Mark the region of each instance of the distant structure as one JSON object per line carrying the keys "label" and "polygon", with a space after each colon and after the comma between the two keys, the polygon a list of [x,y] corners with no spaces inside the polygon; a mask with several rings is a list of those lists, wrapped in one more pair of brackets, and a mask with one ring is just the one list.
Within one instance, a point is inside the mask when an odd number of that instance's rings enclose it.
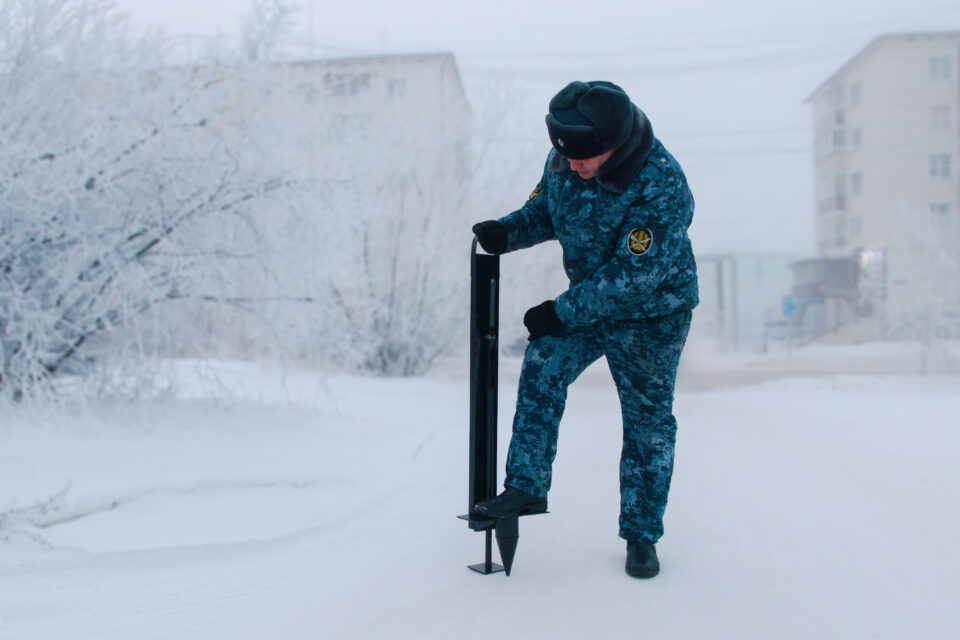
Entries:
{"label": "distant structure", "polygon": [[780,253],[731,252],[720,254],[697,254],[700,303],[694,312],[694,320],[689,339],[691,343],[716,352],[750,352],[765,351],[774,343],[786,343],[794,338],[793,320],[796,310],[786,293],[791,287],[791,265],[801,258],[797,255]]}
{"label": "distant structure", "polygon": [[807,99],[813,110],[814,132],[817,257],[794,263],[794,292],[799,329],[805,338],[849,342],[877,339],[960,337],[960,126],[960,31],[886,34],[878,37],[824,81]]}
{"label": "distant structure", "polygon": [[[443,267],[430,260],[435,247],[446,251],[451,234],[460,239],[465,262],[469,246],[469,222],[461,204],[468,175],[470,108],[453,54],[437,53],[249,63],[215,68],[181,67],[161,71],[161,75],[182,74],[213,75],[221,88],[215,110],[221,120],[235,124],[225,129],[240,163],[266,163],[282,169],[290,181],[309,189],[296,191],[298,200],[262,205],[258,211],[261,239],[257,260],[236,261],[223,278],[207,285],[221,299],[244,301],[268,295],[277,300],[258,312],[241,314],[229,305],[182,304],[183,324],[207,324],[213,345],[203,345],[208,353],[222,344],[230,357],[260,348],[266,320],[285,329],[282,339],[304,344],[302,357],[315,360],[314,352],[351,343],[339,337],[330,318],[352,317],[351,328],[360,331],[418,297],[406,289],[430,290]],[[446,293],[436,292],[440,304],[447,304]],[[263,251],[272,243],[283,251]],[[303,300],[315,305],[304,313]]]}
{"label": "distant structure", "polygon": [[469,106],[453,54],[447,53],[376,56],[251,64],[223,70],[232,83],[234,97],[229,108],[255,123],[265,135],[261,142],[280,163],[301,167],[326,180],[364,181],[371,187],[376,186],[377,171],[394,164],[429,164],[429,177],[444,187],[436,203],[447,211],[454,206],[466,169]]}

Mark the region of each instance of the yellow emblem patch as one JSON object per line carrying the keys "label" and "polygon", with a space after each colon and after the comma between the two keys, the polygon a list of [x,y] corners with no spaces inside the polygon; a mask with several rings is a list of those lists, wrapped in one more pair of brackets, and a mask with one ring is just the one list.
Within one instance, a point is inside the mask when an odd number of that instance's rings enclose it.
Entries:
{"label": "yellow emblem patch", "polygon": [[527,200],[531,201],[535,200],[541,193],[541,183],[538,183],[537,185]]}
{"label": "yellow emblem patch", "polygon": [[631,231],[627,239],[627,247],[630,253],[634,255],[639,256],[646,254],[650,249],[652,245],[653,239],[652,233],[648,229],[642,228],[638,228]]}

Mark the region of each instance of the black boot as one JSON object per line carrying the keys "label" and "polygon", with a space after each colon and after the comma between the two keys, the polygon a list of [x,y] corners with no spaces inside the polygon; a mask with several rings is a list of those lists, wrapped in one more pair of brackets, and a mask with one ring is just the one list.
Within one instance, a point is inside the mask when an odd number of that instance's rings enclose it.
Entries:
{"label": "black boot", "polygon": [[627,541],[627,548],[626,573],[632,577],[641,578],[651,578],[655,576],[659,573],[660,567],[656,552],[655,546],[650,543]]}
{"label": "black boot", "polygon": [[502,519],[525,515],[545,513],[547,509],[547,499],[520,490],[512,487],[506,487],[502,493],[495,498],[477,503],[474,508],[477,513],[490,518]]}

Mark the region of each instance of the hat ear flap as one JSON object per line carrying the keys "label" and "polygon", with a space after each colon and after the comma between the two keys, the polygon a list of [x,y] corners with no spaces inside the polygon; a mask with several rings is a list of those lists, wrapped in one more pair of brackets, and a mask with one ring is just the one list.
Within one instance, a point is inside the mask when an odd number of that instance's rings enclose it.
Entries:
{"label": "hat ear flap", "polygon": [[590,86],[584,82],[580,81],[572,81],[552,98],[549,104],[549,111],[553,112],[571,109],[575,108],[581,96],[590,90]]}
{"label": "hat ear flap", "polygon": [[579,99],[578,108],[587,118],[598,124],[600,144],[603,148],[608,149],[617,147],[624,143],[630,134],[633,122],[632,106],[628,96],[621,90],[605,86],[595,86]]}
{"label": "hat ear flap", "polygon": [[578,107],[581,112],[594,122],[620,122],[630,119],[631,112],[629,99],[624,92],[597,85],[580,98]]}

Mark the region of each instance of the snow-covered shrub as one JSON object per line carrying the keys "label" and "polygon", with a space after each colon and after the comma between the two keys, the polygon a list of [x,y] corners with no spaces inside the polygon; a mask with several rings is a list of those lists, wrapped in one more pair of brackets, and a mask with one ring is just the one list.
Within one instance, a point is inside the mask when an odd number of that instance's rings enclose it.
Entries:
{"label": "snow-covered shrub", "polygon": [[236,121],[223,118],[225,73],[209,66],[161,73],[159,40],[148,36],[135,37],[109,3],[96,0],[0,0],[0,383],[0,393],[13,398],[49,390],[48,382],[61,373],[84,370],[102,351],[127,347],[112,338],[121,327],[128,332],[158,305],[198,294],[193,279],[212,263],[224,264],[256,242],[256,227],[249,214],[252,205],[285,184],[280,178],[264,173],[260,165],[237,153]]}

